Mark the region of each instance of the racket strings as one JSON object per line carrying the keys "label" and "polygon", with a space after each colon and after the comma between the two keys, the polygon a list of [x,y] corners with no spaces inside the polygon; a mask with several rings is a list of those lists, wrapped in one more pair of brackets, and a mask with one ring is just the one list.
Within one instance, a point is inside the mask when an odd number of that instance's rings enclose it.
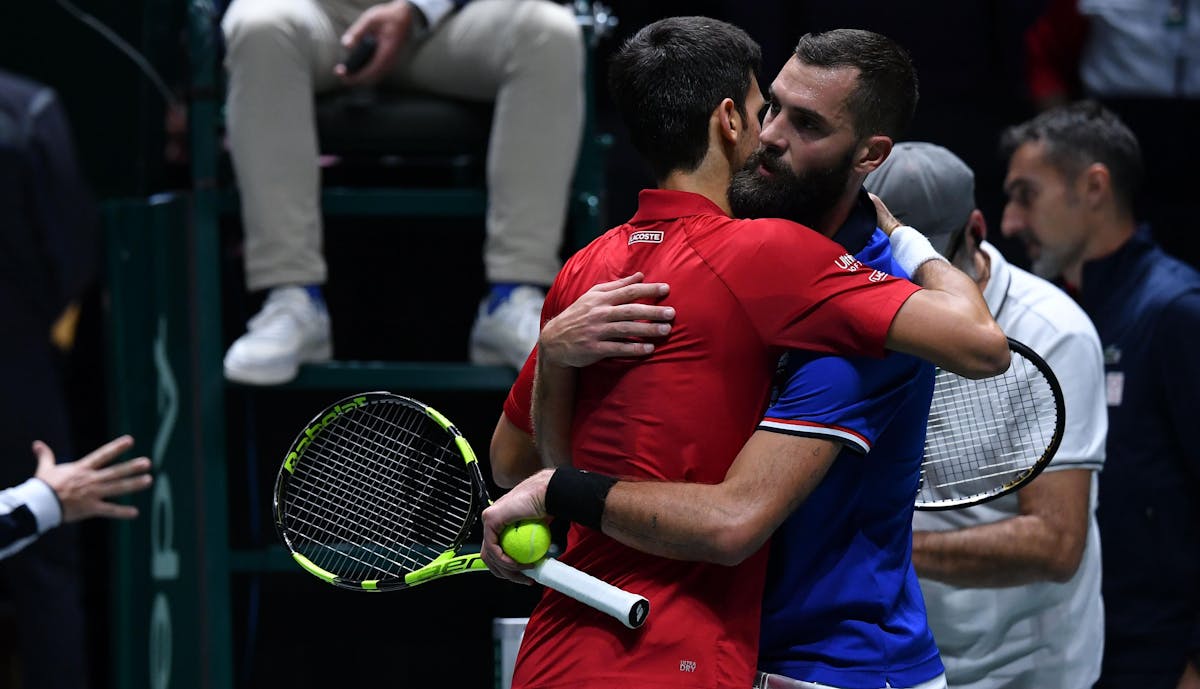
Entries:
{"label": "racket strings", "polygon": [[[309,449],[316,457],[341,470],[335,473],[310,464],[296,479],[297,486],[308,480],[310,490],[295,492],[296,517],[313,532],[324,535],[326,540],[339,545],[335,548],[324,542],[318,542],[323,546],[332,549],[340,555],[353,558],[353,554],[347,555],[346,542],[360,543],[364,541],[358,525],[366,523],[374,526],[374,542],[368,551],[384,561],[355,559],[366,568],[381,568],[391,571],[410,569],[413,562],[398,561],[404,526],[397,522],[397,515],[379,507],[386,504],[386,497],[378,491],[386,483],[377,466],[362,461],[364,447],[339,447],[336,453],[328,453],[329,448],[319,446]],[[345,577],[364,576],[358,569],[342,572]],[[346,504],[361,507],[359,514],[346,509]],[[351,461],[341,461],[343,455],[349,452]],[[383,451],[379,448],[367,448],[372,452]]]}
{"label": "racket strings", "polygon": [[[454,477],[449,469],[461,467],[462,459],[449,446],[451,439],[439,429],[431,429],[446,440],[441,446],[429,442],[413,429],[419,424],[428,423],[424,414],[393,405],[406,419],[399,424],[386,416],[368,417],[369,424],[364,424],[355,417],[348,420],[366,438],[377,441],[374,446],[363,447],[363,443],[348,442],[358,461],[350,466],[355,468],[364,467],[369,470],[366,475],[355,476],[353,481],[366,483],[384,491],[378,502],[386,505],[389,501],[386,496],[391,488],[405,485],[424,497],[445,495],[445,491],[435,492],[431,488],[434,480],[438,476],[444,481],[453,481]],[[409,537],[394,539],[425,543],[447,543],[457,534],[443,526],[440,538],[426,529],[421,533],[417,533],[425,524],[414,524],[411,516],[412,510],[393,515],[399,518],[399,531]],[[381,453],[385,456],[417,457],[423,461],[373,463],[362,461],[372,453]],[[443,500],[436,502],[441,510],[453,510],[453,506]],[[469,503],[464,503],[457,511],[465,515]],[[408,498],[410,495],[398,494],[395,498]],[[431,457],[441,460],[430,463]]]}
{"label": "racket strings", "polygon": [[[337,497],[353,506],[366,506],[366,514],[355,514],[344,504],[336,511],[335,524],[344,529],[332,533],[352,544],[350,548],[382,556],[385,562],[363,557],[360,551],[355,562],[368,568],[383,568],[384,573],[393,575],[408,571],[426,563],[438,554],[443,545],[454,538],[448,530],[439,536],[427,530],[416,529],[404,515],[396,515],[386,509],[389,500],[379,491],[397,478],[363,460],[367,452],[386,452],[395,448],[364,446],[360,441],[355,448],[350,446],[353,462],[339,464],[343,470],[367,467],[376,471],[343,471],[345,475],[340,482],[343,486],[372,487],[376,489],[362,494],[347,493],[345,487]],[[346,578],[366,577],[371,574],[352,569],[339,573]],[[344,526],[352,523],[356,530],[346,533]],[[363,535],[364,525],[373,531]],[[379,438],[380,429],[375,428],[375,439]],[[460,458],[452,457],[452,461],[462,464]],[[336,562],[334,566],[342,566],[348,563]],[[339,552],[347,549],[343,544]]]}
{"label": "racket strings", "polygon": [[939,371],[931,406],[918,502],[926,504],[960,502],[1001,491],[1033,470],[1053,441],[1057,422],[1057,404],[1052,386],[1035,363],[1014,351],[1010,368],[1000,376],[979,380],[965,379],[945,371]]}
{"label": "racket strings", "polygon": [[[294,547],[321,568],[348,579],[360,580],[401,576],[429,563],[443,552],[455,546],[465,523],[473,514],[472,487],[466,466],[451,436],[421,411],[390,400],[343,413],[315,433],[292,477],[293,484],[284,508]],[[438,515],[436,519],[417,517],[421,514]]]}

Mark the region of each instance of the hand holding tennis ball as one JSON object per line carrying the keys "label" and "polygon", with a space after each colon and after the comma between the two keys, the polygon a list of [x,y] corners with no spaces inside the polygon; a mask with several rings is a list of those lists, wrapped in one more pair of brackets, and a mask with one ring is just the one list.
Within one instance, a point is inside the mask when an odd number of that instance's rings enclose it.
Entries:
{"label": "hand holding tennis ball", "polygon": [[532,564],[543,558],[548,550],[551,540],[550,530],[542,521],[534,519],[527,519],[511,523],[504,527],[500,536],[500,544],[505,553],[515,561],[521,564]]}

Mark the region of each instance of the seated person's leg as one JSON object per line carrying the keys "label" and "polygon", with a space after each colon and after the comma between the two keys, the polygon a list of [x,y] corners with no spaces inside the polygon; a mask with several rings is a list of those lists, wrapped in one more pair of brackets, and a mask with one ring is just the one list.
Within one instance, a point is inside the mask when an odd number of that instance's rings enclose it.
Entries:
{"label": "seated person's leg", "polygon": [[470,355],[474,363],[521,366],[537,338],[545,287],[552,282],[560,265],[558,256],[571,182],[583,124],[583,80],[584,48],[581,32],[570,9],[545,0],[474,0],[434,29],[399,66],[393,80],[399,85],[460,98],[496,102],[487,169],[489,204],[484,258],[491,293],[483,299],[471,336]]}
{"label": "seated person's leg", "polygon": [[229,85],[226,109],[230,149],[240,191],[245,240],[247,286],[251,290],[271,290],[262,311],[249,321],[248,331],[232,345],[225,358],[225,377],[244,383],[271,384],[286,382],[295,376],[299,363],[328,359],[331,355],[330,323],[319,291],[326,278],[319,199],[318,151],[313,105],[314,92],[338,87],[333,68],[342,57],[340,34],[361,9],[344,2],[305,0],[234,0],[221,23],[226,38]]}

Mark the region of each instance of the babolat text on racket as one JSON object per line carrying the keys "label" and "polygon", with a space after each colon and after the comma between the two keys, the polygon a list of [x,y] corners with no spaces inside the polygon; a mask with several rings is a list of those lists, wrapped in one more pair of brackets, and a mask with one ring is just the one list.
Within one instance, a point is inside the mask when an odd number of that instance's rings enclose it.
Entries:
{"label": "babolat text on racket", "polygon": [[1059,383],[1047,363],[1027,346],[1010,338],[1011,365],[1002,375],[976,380],[968,379],[944,370],[937,371],[927,430],[920,488],[915,507],[922,510],[954,509],[983,503],[1010,493],[1032,481],[1052,459],[1061,441],[1065,423],[1063,396]]}
{"label": "babolat text on racket", "polygon": [[[295,560],[308,572],[338,587],[363,591],[399,590],[454,574],[487,570],[478,553],[459,554],[482,510],[490,504],[481,470],[470,445],[450,421],[439,412],[416,400],[384,392],[370,392],[344,398],[318,414],[295,439],[276,478],[273,510],[278,533]],[[534,580],[612,616],[629,628],[639,628],[647,618],[650,603],[643,597],[622,590],[551,558],[544,558],[524,573]]]}

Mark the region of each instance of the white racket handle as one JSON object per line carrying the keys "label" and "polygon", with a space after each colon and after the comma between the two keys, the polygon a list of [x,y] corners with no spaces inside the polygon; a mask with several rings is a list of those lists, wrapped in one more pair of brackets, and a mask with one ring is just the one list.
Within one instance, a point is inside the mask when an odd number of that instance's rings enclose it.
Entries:
{"label": "white racket handle", "polygon": [[647,619],[649,611],[649,601],[643,597],[623,590],[552,558],[545,558],[531,568],[523,572],[533,580],[613,617],[629,628],[634,629],[641,627]]}

